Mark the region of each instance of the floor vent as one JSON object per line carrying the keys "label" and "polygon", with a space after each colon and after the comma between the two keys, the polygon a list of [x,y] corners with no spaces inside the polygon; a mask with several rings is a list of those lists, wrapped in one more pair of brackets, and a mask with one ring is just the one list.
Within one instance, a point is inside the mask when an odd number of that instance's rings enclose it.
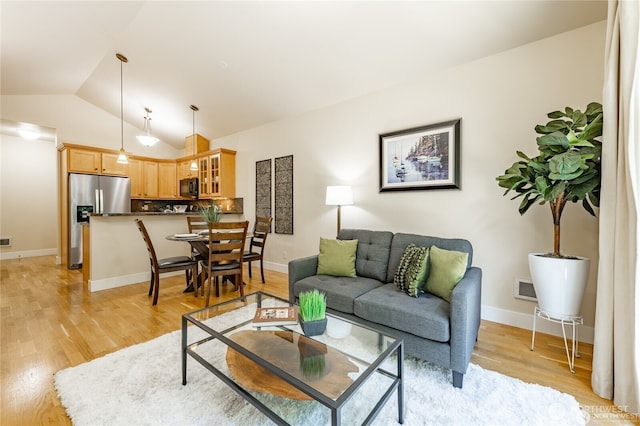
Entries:
{"label": "floor vent", "polygon": [[11,237],[0,237],[0,247],[7,247],[11,246]]}
{"label": "floor vent", "polygon": [[514,297],[520,299],[532,301],[537,301],[535,290],[532,282],[526,280],[520,279],[516,279],[514,283]]}

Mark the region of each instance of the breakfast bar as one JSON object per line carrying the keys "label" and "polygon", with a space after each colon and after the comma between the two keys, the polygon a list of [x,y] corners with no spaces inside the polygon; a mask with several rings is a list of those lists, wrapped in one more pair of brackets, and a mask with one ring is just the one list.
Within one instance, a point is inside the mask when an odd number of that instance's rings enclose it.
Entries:
{"label": "breakfast bar", "polygon": [[[190,247],[188,243],[180,244],[166,240],[166,235],[187,232],[187,213],[136,212],[134,213],[102,214],[91,214],[89,223],[84,226],[83,235],[83,244],[85,255],[83,266],[83,275],[89,291],[93,292],[141,282],[147,282],[150,278],[149,259],[145,244],[136,226],[135,219],[143,220],[152,239],[158,258],[190,255]],[[173,272],[168,274],[178,274],[182,272]]]}

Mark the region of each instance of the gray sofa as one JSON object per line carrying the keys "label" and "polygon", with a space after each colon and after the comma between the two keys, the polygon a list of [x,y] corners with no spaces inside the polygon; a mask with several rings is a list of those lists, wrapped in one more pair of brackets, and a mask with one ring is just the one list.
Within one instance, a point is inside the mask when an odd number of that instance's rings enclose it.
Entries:
{"label": "gray sofa", "polygon": [[[453,386],[460,388],[477,338],[480,323],[481,269],[471,266],[473,250],[469,241],[461,239],[449,239],[411,234],[352,229],[342,229],[337,239],[346,240],[358,239],[356,258],[356,278],[316,275],[318,255],[293,260],[289,262],[289,302],[296,303],[300,292],[316,288],[326,293],[328,311],[340,316],[404,339],[405,353],[452,370],[453,374]],[[398,289],[393,283],[393,278],[405,248],[411,243],[424,247],[436,246],[442,249],[460,251],[469,253],[466,274],[453,290],[450,303],[441,298],[426,292],[415,298]]]}

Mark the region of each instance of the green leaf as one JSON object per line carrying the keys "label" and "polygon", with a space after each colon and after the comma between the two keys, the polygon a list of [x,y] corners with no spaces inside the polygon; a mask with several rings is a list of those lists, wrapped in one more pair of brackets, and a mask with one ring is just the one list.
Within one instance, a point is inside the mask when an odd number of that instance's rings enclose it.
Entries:
{"label": "green leaf", "polygon": [[587,119],[586,115],[579,110],[575,110],[570,116],[571,116],[571,120],[573,121],[573,129],[580,128],[581,128],[587,124]]}
{"label": "green leaf", "polygon": [[603,123],[602,114],[598,114],[594,120],[589,123],[584,129],[580,137],[585,140],[590,140],[598,137],[602,135],[602,131]]}
{"label": "green leaf", "polygon": [[[581,172],[576,176],[575,173],[583,162],[581,154],[574,152],[567,152],[554,156],[549,162],[550,178],[556,180],[565,180],[572,179],[579,175]],[[551,177],[551,174],[556,175],[560,177]]]}
{"label": "green leaf", "polygon": [[561,181],[556,184],[552,186],[548,192],[547,196],[545,196],[545,200],[550,201],[556,200],[558,198],[565,192],[566,186],[566,182],[562,181]]}
{"label": "green leaf", "polygon": [[564,148],[565,150],[570,147],[569,142],[566,135],[561,132],[557,131],[552,133],[538,137],[537,140],[538,145],[542,148],[547,147],[558,146]]}
{"label": "green leaf", "polygon": [[558,131],[565,133],[570,130],[570,125],[566,121],[562,120],[554,120],[544,125],[538,125],[534,128],[537,133],[543,134],[547,134],[552,133]]}
{"label": "green leaf", "polygon": [[544,193],[548,190],[549,186],[547,179],[543,176],[538,176],[535,181],[535,185],[538,192],[540,193]]}
{"label": "green leaf", "polygon": [[602,108],[603,108],[601,104],[596,102],[588,103],[585,113],[589,118],[590,116],[590,121],[592,121],[592,117],[599,115],[597,114],[602,114],[603,110]]}

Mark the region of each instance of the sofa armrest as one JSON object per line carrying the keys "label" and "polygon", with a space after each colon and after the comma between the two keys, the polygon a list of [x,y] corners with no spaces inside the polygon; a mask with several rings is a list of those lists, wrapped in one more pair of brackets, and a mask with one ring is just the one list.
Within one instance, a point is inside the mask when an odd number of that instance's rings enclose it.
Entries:
{"label": "sofa armrest", "polygon": [[467,271],[462,280],[457,284],[452,293],[450,308],[451,322],[451,338],[450,342],[451,350],[451,366],[452,370],[465,374],[477,337],[480,324],[481,296],[481,290],[482,272],[480,268],[474,267],[470,267]]}
{"label": "sofa armrest", "polygon": [[301,279],[311,276],[316,275],[318,260],[318,255],[315,255],[307,257],[291,260],[288,264],[289,299],[290,303],[295,304],[294,284]]}

